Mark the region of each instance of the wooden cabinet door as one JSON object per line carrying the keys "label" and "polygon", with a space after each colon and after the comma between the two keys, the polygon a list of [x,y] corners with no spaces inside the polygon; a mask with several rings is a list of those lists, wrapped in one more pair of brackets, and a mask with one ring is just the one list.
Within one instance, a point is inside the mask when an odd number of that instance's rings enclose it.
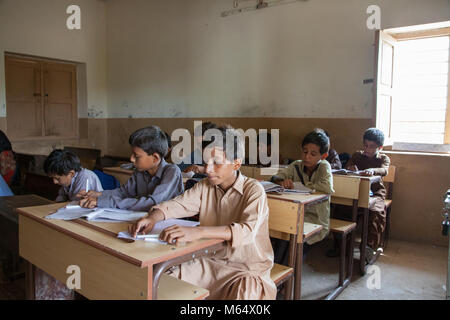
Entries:
{"label": "wooden cabinet door", "polygon": [[6,57],[6,75],[7,124],[8,135],[15,137],[26,137],[41,136],[43,132],[43,119],[42,115],[43,105],[41,85],[41,66],[39,62],[30,60],[17,59],[10,57]]}
{"label": "wooden cabinet door", "polygon": [[76,69],[74,65],[55,63],[44,63],[44,102],[45,136],[77,136],[77,101],[76,78]]}
{"label": "wooden cabinet door", "polygon": [[76,137],[78,133],[77,86],[76,66],[74,64],[54,62],[43,60],[10,56],[6,56],[6,90],[7,112],[7,134],[12,138],[67,137]]}

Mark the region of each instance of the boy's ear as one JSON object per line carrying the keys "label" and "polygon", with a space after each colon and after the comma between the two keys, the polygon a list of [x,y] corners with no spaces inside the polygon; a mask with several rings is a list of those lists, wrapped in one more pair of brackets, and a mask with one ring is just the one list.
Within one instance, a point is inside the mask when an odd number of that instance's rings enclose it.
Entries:
{"label": "boy's ear", "polygon": [[75,175],[75,171],[74,170],[70,170],[68,174],[69,176],[70,174],[70,178],[73,178]]}
{"label": "boy's ear", "polygon": [[328,152],[325,153],[321,155],[321,160],[325,160],[328,156]]}
{"label": "boy's ear", "polygon": [[153,157],[155,157],[157,161],[160,161],[162,157],[161,156],[161,155],[155,152],[155,153],[152,154]]}
{"label": "boy's ear", "polygon": [[242,164],[242,159],[236,159],[235,161],[234,159],[233,165],[233,169],[235,170],[239,170]]}

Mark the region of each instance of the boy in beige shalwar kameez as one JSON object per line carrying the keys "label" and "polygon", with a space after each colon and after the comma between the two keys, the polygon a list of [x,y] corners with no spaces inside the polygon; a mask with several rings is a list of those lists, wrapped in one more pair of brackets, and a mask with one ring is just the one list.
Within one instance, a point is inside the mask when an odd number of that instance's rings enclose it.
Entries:
{"label": "boy in beige shalwar kameez", "polygon": [[[149,232],[153,227],[154,220],[188,217],[200,214],[200,226],[193,228],[175,226],[164,229],[160,238],[170,243],[192,241],[202,238],[226,239],[226,248],[220,255],[213,258],[202,258],[192,260],[171,271],[173,276],[209,290],[211,295],[207,299],[234,299],[239,300],[276,299],[276,287],[270,276],[270,271],[273,265],[273,252],[269,237],[268,218],[269,213],[265,191],[258,181],[244,176],[238,171],[242,160],[238,158],[239,152],[230,157],[218,146],[211,148],[211,156],[205,167],[208,178],[201,181],[182,195],[153,207],[148,217],[137,222],[130,231],[134,236],[138,231]],[[230,136],[229,128],[219,128],[226,136]],[[236,150],[243,146],[237,138],[234,143]],[[237,135],[233,130],[231,135]],[[224,160],[226,164],[219,164]]]}

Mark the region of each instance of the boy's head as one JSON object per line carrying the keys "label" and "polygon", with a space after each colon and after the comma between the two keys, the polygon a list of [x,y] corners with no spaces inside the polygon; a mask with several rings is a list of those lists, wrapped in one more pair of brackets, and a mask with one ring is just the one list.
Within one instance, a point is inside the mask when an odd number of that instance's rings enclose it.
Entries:
{"label": "boy's head", "polygon": [[67,187],[71,185],[72,178],[75,176],[76,172],[82,171],[81,163],[77,155],[69,151],[56,149],[49,154],[44,163],[44,170],[47,175],[52,178],[54,183],[62,186]]}
{"label": "boy's head", "polygon": [[365,131],[363,138],[363,154],[366,156],[370,158],[376,156],[382,148],[384,143],[384,135],[382,131],[376,128],[370,128]]}
{"label": "boy's head", "polygon": [[315,130],[307,134],[304,138],[302,142],[302,160],[303,164],[307,167],[315,167],[319,161],[324,159],[328,156],[329,146],[330,144],[329,139],[325,133],[322,129],[315,129]]}
{"label": "boy's head", "polygon": [[130,160],[138,171],[144,171],[152,169],[159,165],[161,159],[167,155],[168,149],[168,142],[166,134],[157,126],[152,126],[140,129],[131,134],[129,138],[129,143],[132,148],[132,153]]}
{"label": "boy's head", "polygon": [[223,126],[216,129],[220,132],[220,136],[213,135],[211,141],[203,141],[203,150],[205,165],[205,172],[207,175],[210,182],[215,185],[219,185],[235,177],[234,172],[240,168],[244,154],[244,145],[242,137],[239,132],[230,126]]}

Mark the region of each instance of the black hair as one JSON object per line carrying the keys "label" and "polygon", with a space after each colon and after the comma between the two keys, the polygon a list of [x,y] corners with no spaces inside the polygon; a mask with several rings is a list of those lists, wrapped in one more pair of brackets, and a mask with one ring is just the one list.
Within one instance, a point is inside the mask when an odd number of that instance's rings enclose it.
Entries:
{"label": "black hair", "polygon": [[379,147],[383,146],[385,138],[384,135],[384,133],[380,130],[376,128],[369,128],[364,132],[363,141],[366,140],[375,142],[378,146]]}
{"label": "black hair", "polygon": [[[218,130],[221,134],[221,140],[217,140],[218,136],[212,134],[211,141],[203,140],[202,145],[202,151],[208,147],[212,147],[219,146],[225,151],[226,158],[231,161],[238,159],[243,159],[244,153],[244,147],[242,137],[239,132],[229,125],[218,127],[214,129]],[[229,139],[232,139],[232,144],[227,144],[227,140],[230,141]],[[229,150],[230,146],[233,150]]]}
{"label": "black hair", "polygon": [[8,138],[4,132],[0,130],[0,152],[7,151],[12,151],[12,147],[10,142]]}
{"label": "black hair", "polygon": [[131,134],[129,138],[129,143],[132,147],[136,147],[140,148],[145,151],[149,155],[155,153],[159,154],[163,158],[167,155],[168,151],[168,142],[166,134],[157,126],[150,126],[138,130]]}
{"label": "black hair", "polygon": [[165,135],[167,140],[168,145],[168,149],[171,149],[172,148],[172,144],[171,137],[167,132],[164,132]]}
{"label": "black hair", "polygon": [[323,129],[317,128],[305,136],[302,142],[302,147],[303,147],[307,144],[311,143],[316,145],[319,146],[320,153],[323,155],[329,151],[330,141]]}
{"label": "black hair", "polygon": [[80,160],[77,155],[67,150],[55,149],[49,155],[46,159],[43,166],[44,170],[47,175],[58,175],[60,176],[69,174],[70,171],[73,170],[78,173],[82,168]]}
{"label": "black hair", "polygon": [[217,129],[218,127],[218,125],[212,122],[203,122],[202,125],[202,136],[204,136],[206,131],[210,129]]}

